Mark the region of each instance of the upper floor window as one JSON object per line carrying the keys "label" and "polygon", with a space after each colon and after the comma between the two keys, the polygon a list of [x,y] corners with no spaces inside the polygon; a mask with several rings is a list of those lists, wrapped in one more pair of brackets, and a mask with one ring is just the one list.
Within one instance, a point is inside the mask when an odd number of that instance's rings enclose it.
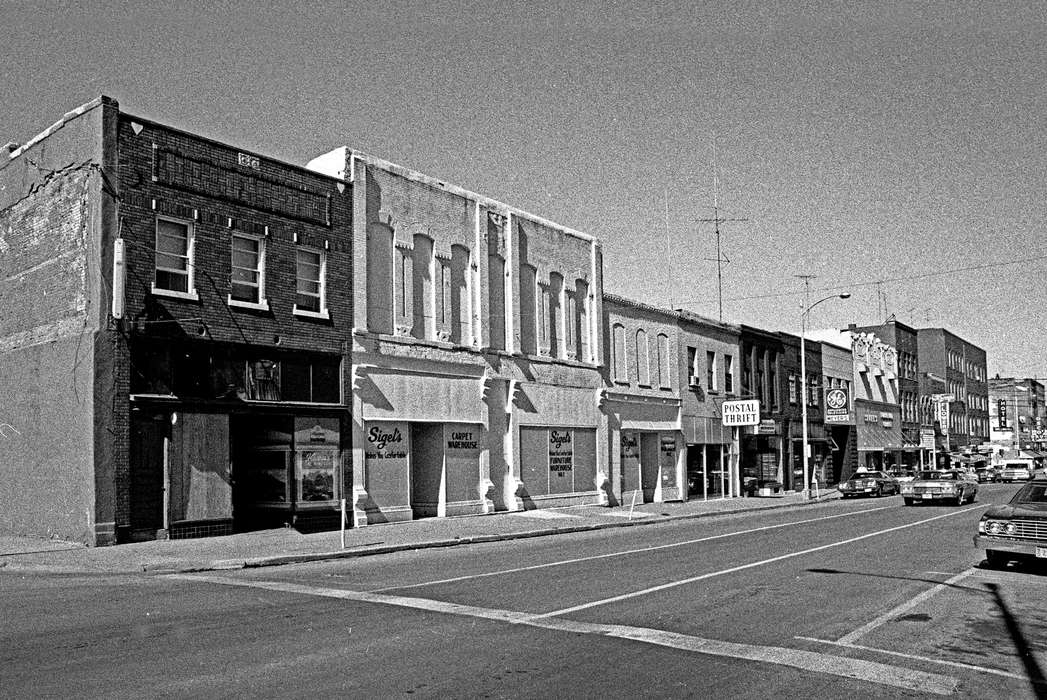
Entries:
{"label": "upper floor window", "polygon": [[706,376],[707,374],[707,389],[714,392],[717,388],[716,381],[716,354],[712,351],[707,351]]}
{"label": "upper floor window", "polygon": [[193,250],[194,246],[194,227],[192,223],[163,218],[156,218],[156,243],[155,280],[152,291],[169,295],[197,299],[194,284]]}
{"label": "upper floor window", "polygon": [[636,353],[636,361],[637,381],[639,385],[650,386],[650,365],[648,341],[646,332],[642,329],[637,331],[635,340],[636,344],[635,355]]}
{"label": "upper floor window", "polygon": [[296,298],[293,313],[308,316],[328,318],[325,295],[325,271],[326,263],[323,251],[299,247],[297,251],[297,277]]}
{"label": "upper floor window", "polygon": [[734,394],[734,382],[733,375],[734,371],[733,362],[733,356],[724,354],[724,390],[726,394]]}
{"label": "upper floor window", "polygon": [[698,386],[697,349],[693,347],[687,347],[687,367],[688,377],[687,382],[689,386]]}
{"label": "upper floor window", "polygon": [[228,304],[268,309],[264,291],[264,239],[234,233],[231,240],[231,280]]}
{"label": "upper floor window", "polygon": [[627,382],[626,346],[625,329],[621,324],[615,324],[612,328],[612,360],[613,380],[621,382]]}
{"label": "upper floor window", "polygon": [[787,379],[788,384],[789,404],[797,404],[797,379],[795,375],[789,374]]}
{"label": "upper floor window", "polygon": [[669,353],[669,339],[667,335],[660,333],[657,337],[657,342],[659,382],[659,387],[664,388],[670,388],[671,384],[671,367]]}

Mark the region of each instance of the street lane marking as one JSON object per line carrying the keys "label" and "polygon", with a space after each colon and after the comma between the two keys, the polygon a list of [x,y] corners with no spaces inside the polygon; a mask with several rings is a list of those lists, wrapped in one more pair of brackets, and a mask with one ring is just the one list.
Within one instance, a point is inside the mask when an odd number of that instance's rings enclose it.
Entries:
{"label": "street lane marking", "polygon": [[778,556],[755,562],[680,580],[608,598],[549,612],[542,615],[549,617],[559,616],[608,604],[646,595],[708,579],[741,571],[856,542],[892,532],[910,528],[983,507],[979,505],[953,511],[909,524],[893,527],[840,541]]}
{"label": "street lane marking", "polygon": [[910,600],[879,616],[857,629],[838,639],[837,643],[843,645],[853,644],[859,639],[892,619],[897,617],[927,600],[943,590],[968,577],[975,573],[976,569],[972,568],[958,574],[935,586],[917,595]]}
{"label": "street lane marking", "polygon": [[900,652],[862,645],[802,636],[796,636],[795,639],[852,649],[900,657],[932,664],[949,666],[984,673],[996,675],[1013,679],[1045,685],[1042,681],[1032,679],[1026,675],[967,663],[923,656],[905,652]]}
{"label": "street lane marking", "polygon": [[803,650],[713,640],[661,630],[621,625],[602,624],[550,618],[546,615],[535,615],[513,611],[485,608],[419,598],[309,586],[285,582],[239,579],[221,576],[189,574],[168,574],[164,578],[184,581],[209,583],[401,607],[508,623],[555,631],[615,638],[708,655],[783,666],[926,693],[951,695],[958,687],[958,678],[875,662]]}
{"label": "street lane marking", "polygon": [[586,562],[596,560],[645,553],[665,549],[684,546],[721,539],[832,519],[875,512],[892,508],[892,506],[882,506],[860,511],[849,512],[754,528],[740,531],[708,536],[690,540],[602,554],[513,568],[436,580],[371,589],[375,592],[402,590],[494,576],[511,574],[540,569]]}

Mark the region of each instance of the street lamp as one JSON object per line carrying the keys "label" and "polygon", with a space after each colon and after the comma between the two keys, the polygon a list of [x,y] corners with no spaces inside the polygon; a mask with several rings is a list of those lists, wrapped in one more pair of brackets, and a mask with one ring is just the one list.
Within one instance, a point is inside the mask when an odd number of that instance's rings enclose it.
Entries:
{"label": "street lamp", "polygon": [[833,299],[847,299],[852,295],[848,292],[825,297],[809,305],[806,305],[801,314],[801,333],[800,340],[801,368],[802,435],[802,455],[804,487],[803,492],[803,500],[810,499],[810,469],[808,453],[809,449],[808,444],[809,440],[808,433],[808,404],[805,341],[807,318],[811,310],[820,303]]}

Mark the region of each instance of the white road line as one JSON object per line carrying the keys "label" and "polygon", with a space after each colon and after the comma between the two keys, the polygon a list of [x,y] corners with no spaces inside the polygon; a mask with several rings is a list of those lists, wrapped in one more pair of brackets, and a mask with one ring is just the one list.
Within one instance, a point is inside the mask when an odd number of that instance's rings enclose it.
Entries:
{"label": "white road line", "polygon": [[378,592],[408,589],[481,578],[517,573],[527,571],[579,563],[596,560],[649,552],[760,532],[843,517],[870,513],[890,508],[891,506],[870,509],[801,520],[787,523],[757,527],[741,531],[703,537],[690,540],[577,558],[527,566],[422,582],[418,583],[384,587],[371,590]]}
{"label": "white road line", "polygon": [[844,545],[896,531],[906,529],[944,518],[954,516],[983,506],[979,505],[953,511],[927,519],[870,533],[856,537],[774,557],[751,563],[680,580],[608,598],[545,613],[541,616],[551,617],[563,615],[641,596],[748,569]]}
{"label": "white road line", "polygon": [[998,669],[942,659],[922,656],[906,652],[900,652],[874,647],[801,636],[796,636],[795,639],[852,649],[866,651],[934,664],[954,667],[977,672],[991,674],[1027,682],[1031,680],[1028,676]]}
{"label": "white road line", "polygon": [[784,666],[926,693],[948,695],[954,692],[958,684],[957,678],[885,664],[803,650],[719,641],[653,629],[619,625],[608,625],[556,619],[512,611],[469,606],[418,598],[309,586],[284,582],[251,580],[209,575],[171,574],[164,578],[251,588],[395,606],[522,625],[548,630],[610,637],[709,655]]}
{"label": "white road line", "polygon": [[838,639],[837,643],[843,645],[852,644],[865,635],[893,619],[922,603],[948,587],[975,573],[976,569],[972,568],[958,574],[916,596],[910,600],[879,616],[857,629]]}

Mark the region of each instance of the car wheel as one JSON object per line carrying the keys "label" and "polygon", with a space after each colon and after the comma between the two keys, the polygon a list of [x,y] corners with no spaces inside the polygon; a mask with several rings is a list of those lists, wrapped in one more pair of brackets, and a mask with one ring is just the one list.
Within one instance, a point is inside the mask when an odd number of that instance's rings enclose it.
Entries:
{"label": "car wheel", "polygon": [[908,497],[904,498],[904,503],[906,506],[910,506],[914,505],[914,499],[912,498]]}
{"label": "car wheel", "polygon": [[985,553],[986,555],[986,560],[989,566],[994,567],[1002,567],[1006,565],[1009,560],[1005,552],[987,549]]}
{"label": "car wheel", "polygon": [[878,498],[882,495],[882,488],[878,487],[877,489],[870,494],[871,497]]}

